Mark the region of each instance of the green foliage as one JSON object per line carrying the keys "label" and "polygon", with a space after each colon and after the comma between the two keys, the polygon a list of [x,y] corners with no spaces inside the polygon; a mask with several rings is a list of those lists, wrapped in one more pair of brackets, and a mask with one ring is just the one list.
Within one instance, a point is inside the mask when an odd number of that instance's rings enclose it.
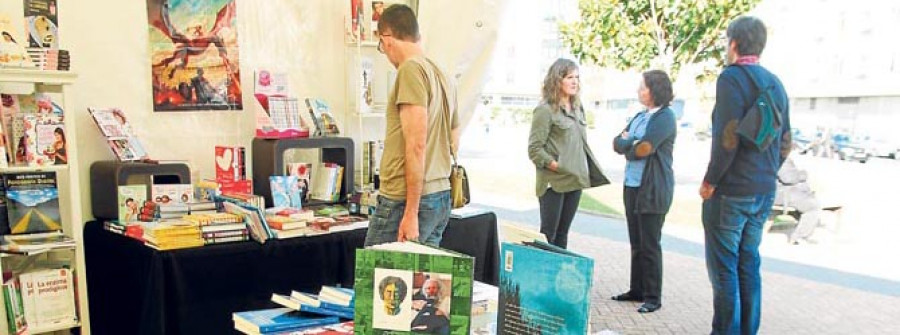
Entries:
{"label": "green foliage", "polygon": [[694,64],[701,64],[705,67],[703,75],[709,74],[711,69],[717,69],[723,66],[726,51],[724,45],[718,45],[717,40],[723,35],[730,21],[753,8],[761,0],[578,0],[582,19],[569,24],[562,24],[560,28],[563,41],[582,62],[622,70],[641,70],[654,68],[666,70],[674,80],[683,66]]}

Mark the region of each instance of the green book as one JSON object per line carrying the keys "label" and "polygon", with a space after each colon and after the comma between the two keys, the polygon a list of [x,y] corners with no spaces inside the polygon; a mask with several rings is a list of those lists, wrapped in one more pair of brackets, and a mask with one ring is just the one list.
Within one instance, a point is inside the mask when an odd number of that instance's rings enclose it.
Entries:
{"label": "green book", "polygon": [[413,242],[394,242],[357,250],[355,269],[355,333],[360,334],[444,334],[469,335],[473,280],[473,257]]}

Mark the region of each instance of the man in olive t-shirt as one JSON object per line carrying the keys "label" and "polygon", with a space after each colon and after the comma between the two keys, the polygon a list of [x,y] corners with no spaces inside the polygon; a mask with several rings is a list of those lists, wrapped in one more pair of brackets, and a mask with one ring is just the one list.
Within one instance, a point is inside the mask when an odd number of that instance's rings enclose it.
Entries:
{"label": "man in olive t-shirt", "polygon": [[389,242],[413,240],[437,246],[449,219],[450,207],[449,177],[451,169],[451,151],[458,147],[458,133],[457,108],[455,91],[441,70],[425,56],[419,41],[418,23],[412,10],[404,5],[393,5],[385,10],[378,22],[379,49],[397,69],[397,78],[389,95],[386,116],[386,133],[380,169],[380,193],[375,213],[371,216],[365,246]]}

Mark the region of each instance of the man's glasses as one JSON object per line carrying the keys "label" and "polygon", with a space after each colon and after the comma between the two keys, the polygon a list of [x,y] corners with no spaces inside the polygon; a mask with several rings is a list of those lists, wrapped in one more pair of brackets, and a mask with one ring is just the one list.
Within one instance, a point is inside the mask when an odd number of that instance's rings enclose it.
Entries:
{"label": "man's glasses", "polygon": [[393,36],[390,34],[379,34],[380,37],[378,42],[377,49],[378,52],[384,54],[385,52],[383,46],[383,37],[388,36]]}

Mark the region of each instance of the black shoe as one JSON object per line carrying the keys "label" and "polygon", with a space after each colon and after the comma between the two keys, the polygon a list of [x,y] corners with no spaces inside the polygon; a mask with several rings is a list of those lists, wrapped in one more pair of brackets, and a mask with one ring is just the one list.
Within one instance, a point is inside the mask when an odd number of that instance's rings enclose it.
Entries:
{"label": "black shoe", "polygon": [[612,300],[617,301],[643,301],[643,299],[642,295],[636,295],[629,291],[629,292],[624,293],[614,296],[611,297]]}
{"label": "black shoe", "polygon": [[645,302],[636,310],[640,313],[651,313],[656,311],[662,307],[661,303]]}

